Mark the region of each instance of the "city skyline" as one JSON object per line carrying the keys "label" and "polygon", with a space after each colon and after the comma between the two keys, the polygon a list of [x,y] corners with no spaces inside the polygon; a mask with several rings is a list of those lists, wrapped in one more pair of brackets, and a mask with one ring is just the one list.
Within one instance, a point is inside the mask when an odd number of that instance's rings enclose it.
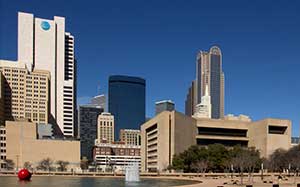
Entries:
{"label": "city skyline", "polygon": [[[162,14],[163,7],[168,6],[163,3],[157,13],[164,15],[158,23],[157,30],[152,30],[152,34],[138,27],[143,25],[146,29],[157,22],[150,17],[155,15],[150,13],[151,8],[142,7],[143,11],[148,10],[142,18],[138,19],[133,16],[128,16],[123,19],[120,18],[124,12],[130,11],[130,7],[121,4],[119,8],[114,9],[108,2],[105,7],[110,7],[111,12],[107,11],[100,14],[95,14],[86,24],[83,20],[88,18],[81,14],[79,18],[68,9],[64,13],[63,8],[51,8],[50,12],[38,2],[30,7],[20,3],[15,7],[8,6],[0,15],[4,22],[13,26],[9,28],[0,27],[0,59],[15,60],[17,55],[17,46],[7,40],[17,41],[15,25],[17,25],[17,11],[33,13],[38,17],[51,18],[55,15],[65,16],[67,27],[77,39],[75,53],[78,57],[78,99],[97,95],[97,86],[100,82],[102,90],[107,96],[108,86],[108,76],[112,74],[122,74],[140,76],[146,79],[148,84],[147,91],[147,116],[153,116],[155,100],[170,99],[175,102],[177,110],[184,112],[184,98],[188,87],[195,74],[195,56],[199,50],[204,50],[216,44],[222,49],[223,59],[223,69],[226,74],[225,87],[225,114],[231,113],[238,114],[243,113],[255,119],[266,117],[285,118],[293,120],[293,135],[299,135],[299,121],[298,112],[300,104],[297,98],[300,89],[298,85],[292,83],[299,78],[297,74],[297,55],[299,39],[295,34],[300,30],[296,24],[300,19],[296,11],[300,4],[269,3],[265,2],[259,6],[257,2],[246,8],[240,4],[241,10],[234,12],[240,15],[241,19],[236,18],[229,23],[226,17],[222,19],[223,12],[231,10],[227,5],[222,12],[220,4],[216,9],[220,11],[215,18],[210,14],[206,15],[211,9],[207,8],[204,13],[192,13],[182,17],[175,17],[180,20],[178,25],[170,20],[175,10],[185,10],[180,8],[180,3],[176,3],[168,10],[171,15]],[[93,35],[95,31],[99,32],[102,27],[103,31],[96,40],[101,45],[93,50],[93,46],[86,45],[92,40],[86,35]],[[76,22],[77,18],[80,24],[84,24],[94,29],[89,29],[84,32],[77,27],[81,26]],[[118,47],[112,40],[117,35],[123,39]],[[106,16],[113,16],[102,24],[95,21]],[[146,39],[139,42],[140,37],[144,37],[148,34],[150,38],[157,37],[153,42]],[[150,44],[139,49],[140,42],[145,42]],[[205,27],[196,27],[197,18]],[[148,25],[142,23],[143,19],[152,21]],[[108,33],[119,26],[120,31]],[[193,24],[183,24],[188,18]],[[134,14],[140,15],[141,11],[135,10]],[[123,43],[130,44],[126,50]],[[113,54],[118,54],[121,58],[113,57]],[[121,27],[125,22],[127,30]],[[245,18],[246,23],[238,23]],[[257,15],[251,14],[254,9]],[[213,30],[224,27],[224,30]],[[214,19],[217,23],[210,23]],[[197,32],[200,36],[195,38]],[[165,36],[165,40],[159,41]],[[169,31],[176,28],[176,31]],[[193,33],[188,37],[188,33]],[[84,83],[89,80],[89,84]],[[120,59],[124,60],[117,63]],[[98,61],[94,63],[89,61]]]}

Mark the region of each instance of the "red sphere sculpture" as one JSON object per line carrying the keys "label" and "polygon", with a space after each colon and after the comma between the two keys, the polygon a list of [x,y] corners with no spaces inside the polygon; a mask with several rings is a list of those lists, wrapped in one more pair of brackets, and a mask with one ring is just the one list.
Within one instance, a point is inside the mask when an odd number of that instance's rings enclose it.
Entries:
{"label": "red sphere sculpture", "polygon": [[23,180],[24,182],[24,180],[29,181],[31,177],[32,174],[26,169],[21,169],[20,171],[19,169],[18,176],[19,180]]}

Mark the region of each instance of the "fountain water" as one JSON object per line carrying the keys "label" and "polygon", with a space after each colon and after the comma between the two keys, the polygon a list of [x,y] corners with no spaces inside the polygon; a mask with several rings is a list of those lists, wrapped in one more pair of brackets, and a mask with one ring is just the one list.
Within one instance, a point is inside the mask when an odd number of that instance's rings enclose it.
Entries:
{"label": "fountain water", "polygon": [[125,181],[128,182],[136,182],[140,181],[139,170],[139,166],[138,162],[134,162],[129,164],[125,167]]}

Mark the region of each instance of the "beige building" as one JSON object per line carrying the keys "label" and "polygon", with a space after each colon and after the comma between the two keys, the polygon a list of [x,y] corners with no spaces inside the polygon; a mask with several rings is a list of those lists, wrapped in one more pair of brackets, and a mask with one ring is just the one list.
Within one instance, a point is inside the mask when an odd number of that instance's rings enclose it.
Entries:
{"label": "beige building", "polygon": [[164,111],[157,115],[153,118],[145,123],[141,127],[141,157],[142,171],[154,172],[158,171],[162,171],[166,170],[168,166],[172,164],[172,158],[174,154],[178,154],[182,152],[192,145],[196,144],[196,138],[197,129],[195,125],[196,120],[190,117],[184,115],[175,111],[170,112],[168,111]]}
{"label": "beige building", "polygon": [[120,129],[120,141],[125,143],[127,145],[137,145],[137,146],[141,145],[141,144],[140,140],[141,142],[140,130],[128,129]]}
{"label": "beige building", "polygon": [[206,146],[210,144],[219,143],[229,147],[237,145],[248,147],[254,147],[260,151],[261,156],[266,158],[275,150],[279,148],[289,149],[291,145],[291,122],[288,120],[270,118],[258,121],[252,122],[248,120],[239,120],[194,118],[187,116],[175,111],[171,112],[166,111],[161,113],[145,123],[141,127],[141,145],[142,171],[150,172],[153,171],[165,171],[172,162],[172,158],[174,155],[182,152],[192,145]]}
{"label": "beige building", "polygon": [[98,143],[105,142],[110,143],[114,142],[114,116],[109,113],[105,112],[104,112],[99,115],[98,116],[97,132],[97,136],[96,143]]}
{"label": "beige building", "polygon": [[78,169],[80,166],[80,142],[78,141],[67,140],[45,139],[37,139],[38,136],[37,131],[37,125],[34,123],[23,121],[6,121],[5,133],[6,141],[5,139],[6,148],[6,152],[5,159],[11,159],[15,164],[16,168],[24,167],[23,166],[25,162],[30,162],[35,168],[41,160],[45,158],[50,158],[54,163],[59,160],[67,161],[70,163],[67,169]]}
{"label": "beige building", "polygon": [[5,116],[4,120],[13,120],[28,119],[36,123],[43,124],[47,124],[49,120],[49,80],[50,76],[48,71],[36,70],[32,72],[28,72],[24,64],[14,62],[6,61],[0,61],[0,72],[2,72],[3,86],[2,92],[4,92],[3,96],[4,104],[4,108]]}
{"label": "beige building", "polygon": [[[58,126],[61,133],[65,136],[74,136],[75,117],[76,105],[76,91],[75,89],[76,67],[74,52],[74,37],[65,30],[65,18],[61,17],[55,16],[53,20],[35,18],[33,14],[18,12],[18,58],[17,62],[10,61],[13,66],[23,68],[18,70],[8,69],[3,72],[4,76],[10,79],[8,82],[12,82],[13,96],[26,94],[28,98],[30,97],[34,98],[44,94],[43,87],[36,88],[36,80],[41,81],[42,78],[33,73],[41,70],[49,72],[50,81],[49,86],[50,93],[47,93],[47,100],[49,96],[49,117],[44,115],[40,108],[35,108],[35,105],[40,106],[44,106],[43,101],[26,101],[29,103],[22,103],[24,98],[12,99],[13,109],[11,117],[28,115],[28,119],[30,114],[33,121],[45,122],[48,121],[52,124]],[[23,108],[30,104],[33,110],[37,110],[37,117],[35,112],[26,114],[19,107]],[[25,74],[27,79],[32,79],[32,83],[25,85]],[[6,111],[7,115],[11,114]],[[30,88],[29,84],[33,86]]]}

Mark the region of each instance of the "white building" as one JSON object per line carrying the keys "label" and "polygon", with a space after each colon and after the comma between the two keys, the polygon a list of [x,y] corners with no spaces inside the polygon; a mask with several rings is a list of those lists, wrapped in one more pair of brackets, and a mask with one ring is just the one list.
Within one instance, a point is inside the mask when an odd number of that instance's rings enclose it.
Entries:
{"label": "white building", "polygon": [[101,143],[97,143],[94,148],[93,153],[94,160],[97,164],[97,168],[103,171],[110,169],[116,171],[124,171],[125,167],[129,164],[134,162],[138,164],[140,169],[142,167],[141,166],[140,146],[131,145],[119,144]]}
{"label": "white building", "polygon": [[205,95],[201,97],[201,103],[196,105],[195,112],[193,117],[200,118],[211,118],[211,98],[208,93],[208,87],[206,84],[205,91]]}
{"label": "white building", "polygon": [[76,79],[74,51],[74,37],[65,31],[65,18],[61,17],[55,16],[53,20],[37,18],[35,18],[33,14],[19,12],[18,17],[18,62],[24,62],[28,71],[39,70],[46,70],[50,72],[50,113],[49,122],[58,125],[64,136],[74,136],[74,125],[75,121],[74,116],[76,108],[76,100],[75,79]]}

